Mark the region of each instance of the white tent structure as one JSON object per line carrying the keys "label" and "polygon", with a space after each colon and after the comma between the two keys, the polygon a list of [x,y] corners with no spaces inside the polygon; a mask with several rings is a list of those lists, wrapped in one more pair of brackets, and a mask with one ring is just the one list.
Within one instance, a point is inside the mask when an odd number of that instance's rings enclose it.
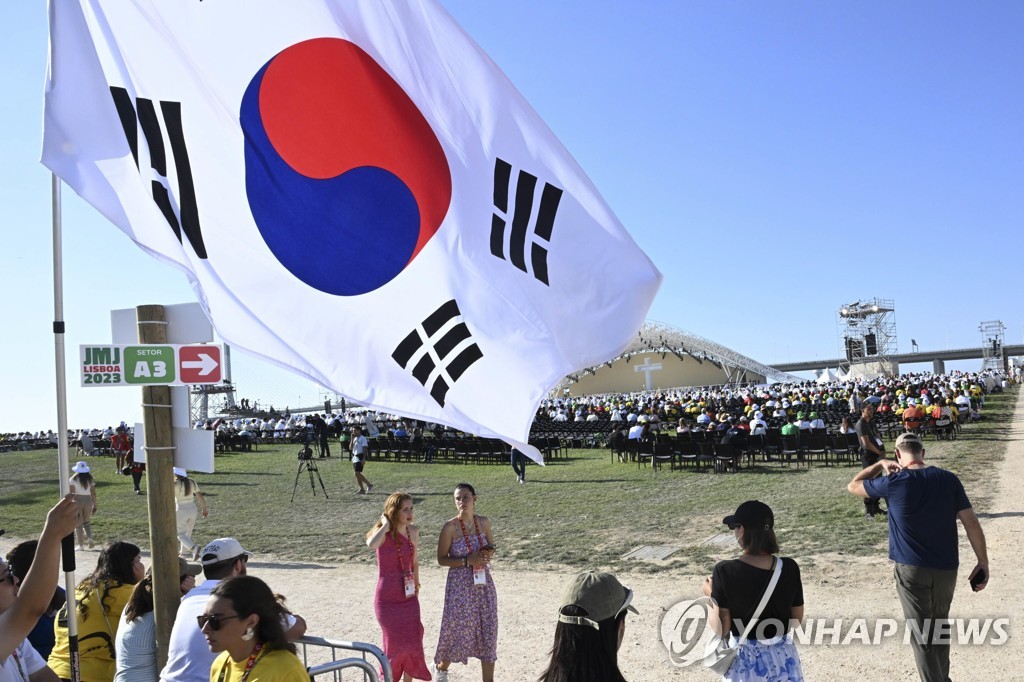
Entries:
{"label": "white tent structure", "polygon": [[829,384],[838,381],[838,377],[830,368],[826,367],[820,373],[815,380],[815,383],[820,385]]}

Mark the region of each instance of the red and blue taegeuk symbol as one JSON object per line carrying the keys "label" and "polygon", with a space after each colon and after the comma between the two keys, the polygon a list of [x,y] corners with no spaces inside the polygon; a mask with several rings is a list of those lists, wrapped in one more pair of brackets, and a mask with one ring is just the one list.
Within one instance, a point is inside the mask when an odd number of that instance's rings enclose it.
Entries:
{"label": "red and blue taegeuk symbol", "polygon": [[343,39],[321,38],[294,44],[271,58],[250,81],[241,103],[240,120],[245,140],[246,192],[252,216],[271,253],[296,277],[317,290],[336,295],[353,296],[373,291],[395,278],[420,252],[442,224],[451,202],[452,178],[444,151],[426,119],[394,79],[357,45]]}

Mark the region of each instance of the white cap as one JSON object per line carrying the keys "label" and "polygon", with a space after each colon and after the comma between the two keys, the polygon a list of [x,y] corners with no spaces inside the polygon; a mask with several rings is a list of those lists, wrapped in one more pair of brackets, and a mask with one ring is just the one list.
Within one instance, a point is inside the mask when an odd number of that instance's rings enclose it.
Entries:
{"label": "white cap", "polygon": [[252,553],[243,549],[239,542],[233,538],[219,538],[209,543],[205,546],[200,554],[203,566],[214,564],[244,556],[252,556]]}

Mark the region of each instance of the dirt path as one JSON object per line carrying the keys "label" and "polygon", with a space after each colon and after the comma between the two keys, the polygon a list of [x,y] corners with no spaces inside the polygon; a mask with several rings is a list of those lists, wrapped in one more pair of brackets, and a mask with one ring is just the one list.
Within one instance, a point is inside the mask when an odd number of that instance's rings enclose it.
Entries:
{"label": "dirt path", "polygon": [[[994,478],[997,485],[990,510],[981,516],[989,547],[992,576],[987,590],[972,594],[965,580],[975,558],[961,531],[962,568],[953,607],[953,617],[1010,618],[1009,640],[1000,646],[953,646],[951,677],[960,680],[1024,680],[1020,659],[1024,649],[1024,634],[1017,632],[1024,594],[1024,562],[1018,554],[1024,539],[1024,496],[1019,487],[1024,478],[1024,396],[1021,392],[1010,428],[1008,452]],[[265,579],[274,589],[287,595],[289,605],[309,621],[309,633],[335,639],[380,642],[382,636],[371,609],[377,569],[368,565],[335,565],[274,562],[272,557],[259,556],[249,563],[251,573]],[[498,561],[494,575],[498,586],[500,621],[498,679],[522,682],[535,679],[544,667],[552,638],[555,610],[568,574],[505,569]],[[820,555],[803,576],[807,619],[838,618],[898,619],[902,615],[893,584],[891,564],[881,552],[876,558]],[[713,679],[707,671],[691,668],[682,669],[671,666],[658,634],[662,614],[677,601],[698,596],[702,576],[669,573],[660,575],[620,574],[621,581],[635,590],[634,603],[642,613],[627,620],[627,631],[620,653],[620,666],[627,679]],[[882,646],[821,644],[799,646],[805,672],[809,679],[855,680],[863,677],[902,680],[917,679],[910,648],[897,637],[886,639]],[[445,571],[424,561],[421,576],[421,605],[428,662],[436,643],[443,602]],[[479,680],[479,666],[452,666],[452,680]],[[4,537],[0,545],[5,553],[14,542]]]}

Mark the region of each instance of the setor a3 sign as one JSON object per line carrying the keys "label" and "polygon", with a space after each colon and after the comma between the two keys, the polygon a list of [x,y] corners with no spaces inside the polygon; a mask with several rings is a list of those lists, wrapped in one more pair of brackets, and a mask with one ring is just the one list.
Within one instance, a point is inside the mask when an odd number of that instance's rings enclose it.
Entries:
{"label": "setor a3 sign", "polygon": [[80,346],[80,373],[82,386],[125,386],[219,384],[223,379],[222,358],[222,348],[218,345],[186,345],[168,344],[108,345],[89,344]]}

